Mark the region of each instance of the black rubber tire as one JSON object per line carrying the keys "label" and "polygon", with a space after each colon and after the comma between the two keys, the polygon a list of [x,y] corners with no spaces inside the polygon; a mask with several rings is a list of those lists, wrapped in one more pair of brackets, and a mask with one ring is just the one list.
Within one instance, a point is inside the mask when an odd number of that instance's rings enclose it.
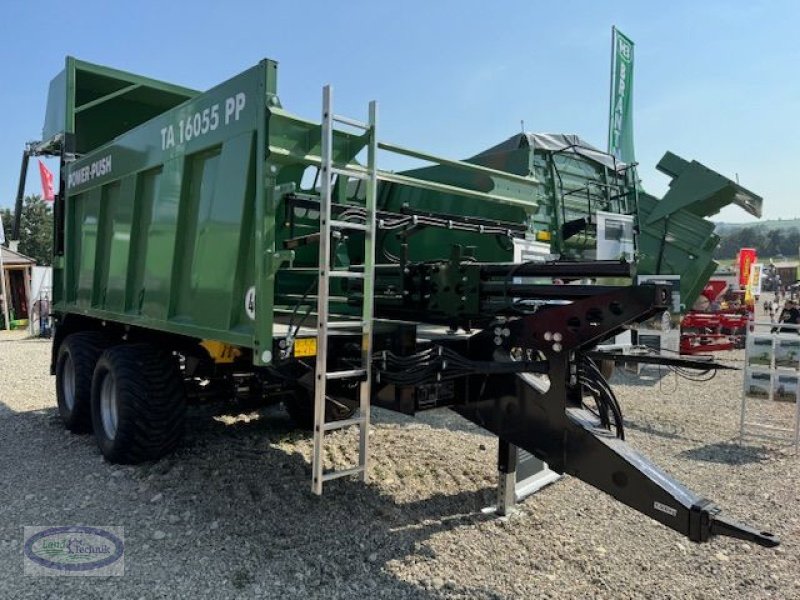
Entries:
{"label": "black rubber tire", "polygon": [[[158,459],[173,451],[181,440],[184,432],[186,413],[186,398],[182,376],[177,359],[171,354],[149,344],[126,344],[111,348],[104,352],[97,363],[92,382],[91,411],[96,441],[104,457],[111,463],[134,464]],[[116,389],[117,423],[115,436],[110,437],[104,428],[101,409],[101,388],[107,376],[113,377]]]}
{"label": "black rubber tire", "polygon": [[[109,345],[109,340],[100,332],[88,331],[71,334],[65,338],[58,350],[55,373],[57,403],[60,416],[66,428],[73,433],[88,433],[92,430],[91,407],[91,391],[94,369],[100,356]],[[65,372],[68,362],[72,362],[74,378],[72,407],[68,403],[65,390]]]}
{"label": "black rubber tire", "polygon": [[[312,392],[303,386],[297,386],[292,394],[288,395],[284,400],[284,405],[291,419],[299,429],[312,430],[314,426],[314,400]],[[337,398],[334,402],[330,397],[326,401],[326,422],[343,420],[353,417],[357,408],[357,403],[353,400]]]}

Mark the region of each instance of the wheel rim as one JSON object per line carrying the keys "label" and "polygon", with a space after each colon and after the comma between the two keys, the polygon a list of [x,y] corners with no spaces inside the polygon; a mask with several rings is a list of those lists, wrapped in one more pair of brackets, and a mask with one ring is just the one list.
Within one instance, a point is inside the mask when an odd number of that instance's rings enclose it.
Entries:
{"label": "wheel rim", "polygon": [[75,369],[73,361],[70,355],[67,354],[63,365],[62,376],[62,391],[65,404],[69,411],[73,411],[75,404]]}
{"label": "wheel rim", "polygon": [[104,376],[100,389],[100,399],[101,419],[105,435],[110,439],[114,439],[116,434],[118,421],[118,410],[116,384],[113,376],[107,372]]}

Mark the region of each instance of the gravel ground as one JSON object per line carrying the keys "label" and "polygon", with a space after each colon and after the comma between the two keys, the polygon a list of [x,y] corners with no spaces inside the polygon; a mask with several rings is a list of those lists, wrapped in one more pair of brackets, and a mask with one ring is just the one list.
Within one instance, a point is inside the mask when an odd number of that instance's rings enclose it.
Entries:
{"label": "gravel ground", "polygon": [[[784,446],[736,445],[741,373],[724,371],[708,384],[668,378],[643,383],[617,375],[615,388],[626,412],[629,442],[691,488],[718,502],[729,516],[769,529],[782,537],[782,546],[769,550],[726,538],[698,546],[572,478],[564,478],[528,500],[506,521],[480,513],[494,498],[496,441],[449,411],[432,411],[414,421],[378,410],[372,437],[371,484],[342,480],[329,484],[322,499],[310,494],[310,437],[291,430],[284,412],[277,407],[243,415],[227,414],[221,405],[192,409],[187,440],[175,455],[156,463],[132,468],[105,464],[91,437],[68,434],[59,423],[48,363],[49,344],[0,332],[0,597],[5,598],[578,598],[800,598],[800,515],[800,458]],[[33,577],[22,574],[22,525],[123,525],[126,539],[125,576],[113,578]],[[338,463],[355,456],[354,438],[341,431],[331,437],[329,460]],[[727,359],[742,360],[742,353],[729,353]]]}

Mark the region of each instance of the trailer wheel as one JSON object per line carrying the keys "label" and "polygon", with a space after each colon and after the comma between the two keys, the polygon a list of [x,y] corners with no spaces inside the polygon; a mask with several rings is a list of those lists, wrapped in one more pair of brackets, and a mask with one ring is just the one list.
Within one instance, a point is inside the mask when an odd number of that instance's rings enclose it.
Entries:
{"label": "trailer wheel", "polygon": [[76,332],[68,336],[59,347],[56,365],[56,397],[60,416],[66,428],[75,433],[88,433],[92,430],[91,407],[91,390],[93,373],[98,359],[110,342],[100,332]]}
{"label": "trailer wheel", "polygon": [[[302,386],[297,386],[293,392],[284,399],[284,405],[292,420],[299,429],[312,430],[314,425],[314,400],[312,391]],[[329,396],[326,400],[326,422],[337,421],[351,418],[355,413],[357,406],[357,402],[344,398],[333,398]]]}
{"label": "trailer wheel", "polygon": [[183,435],[186,410],[186,402],[182,376],[176,359],[170,354],[148,344],[118,345],[104,352],[97,363],[92,381],[91,410],[95,436],[104,458],[113,463],[134,464],[160,458],[175,449]]}

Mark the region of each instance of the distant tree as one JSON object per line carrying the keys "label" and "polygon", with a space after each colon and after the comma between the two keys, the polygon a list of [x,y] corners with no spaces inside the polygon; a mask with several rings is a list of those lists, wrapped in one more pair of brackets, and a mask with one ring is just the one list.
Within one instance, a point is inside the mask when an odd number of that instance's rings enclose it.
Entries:
{"label": "distant tree", "polygon": [[[53,244],[53,215],[51,204],[44,202],[39,194],[24,198],[21,216],[20,229],[19,252],[33,258],[41,265],[50,265],[52,260]],[[5,209],[3,220],[7,240],[10,239],[13,226],[13,218],[9,209]]]}
{"label": "distant tree", "polygon": [[800,253],[800,229],[795,228],[789,230],[786,234],[785,245],[785,249],[783,253],[787,256],[794,256]]}
{"label": "distant tree", "polygon": [[750,247],[755,248],[759,256],[766,257],[774,257],[780,255],[787,257],[793,257],[798,255],[800,243],[800,228],[773,228],[768,230],[758,226],[752,226],[729,230],[723,230],[720,236],[720,241],[715,252],[715,258],[726,259],[734,258],[741,248]]}
{"label": "distant tree", "polygon": [[2,226],[5,233],[6,243],[4,244],[7,248],[8,244],[8,238],[10,234],[13,223],[13,216],[9,208],[0,208],[0,217],[2,220]]}

